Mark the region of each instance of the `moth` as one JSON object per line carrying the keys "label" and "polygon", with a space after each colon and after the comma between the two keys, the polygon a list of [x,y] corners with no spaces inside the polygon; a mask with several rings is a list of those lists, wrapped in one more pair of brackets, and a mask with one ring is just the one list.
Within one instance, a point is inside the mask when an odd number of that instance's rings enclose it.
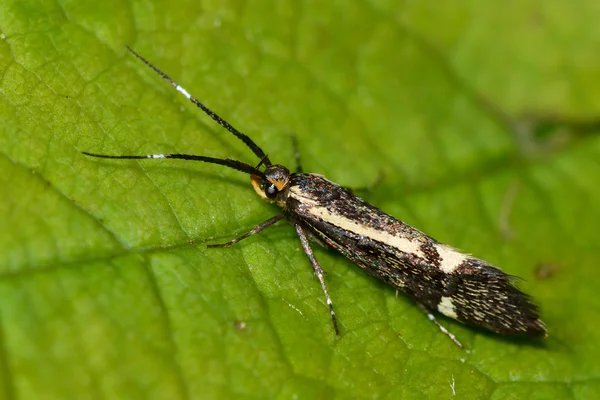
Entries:
{"label": "moth", "polygon": [[244,143],[258,159],[256,166],[233,159],[184,154],[108,155],[83,152],[87,156],[114,159],[179,159],[218,164],[250,175],[251,186],[262,199],[281,208],[281,213],[256,226],[248,232],[226,243],[209,245],[209,247],[223,247],[232,245],[285,219],[293,225],[323,290],[335,333],[339,334],[337,319],[321,268],[313,253],[309,240],[334,249],[372,275],[411,297],[436,325],[460,347],[458,339],[438,322],[431,311],[435,311],[466,324],[502,334],[535,337],[546,337],[546,329],[539,317],[539,310],[530,297],[515,286],[514,278],[482,260],[463,253],[438,241],[377,208],[357,196],[351,191],[317,174],[303,172],[300,166],[297,146],[294,141],[297,168],[294,173],[282,165],[272,163],[268,155],[248,136],[239,131],[204,105],[165,74],[129,47],[130,52],[159,75],[215,121]]}

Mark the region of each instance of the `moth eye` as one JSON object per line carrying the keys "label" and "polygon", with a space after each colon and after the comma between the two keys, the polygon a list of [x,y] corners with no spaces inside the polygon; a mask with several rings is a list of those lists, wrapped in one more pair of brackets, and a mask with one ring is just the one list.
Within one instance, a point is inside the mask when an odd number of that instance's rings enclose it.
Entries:
{"label": "moth eye", "polygon": [[275,197],[277,195],[278,191],[276,187],[273,183],[270,183],[267,187],[265,191],[266,196],[271,199]]}

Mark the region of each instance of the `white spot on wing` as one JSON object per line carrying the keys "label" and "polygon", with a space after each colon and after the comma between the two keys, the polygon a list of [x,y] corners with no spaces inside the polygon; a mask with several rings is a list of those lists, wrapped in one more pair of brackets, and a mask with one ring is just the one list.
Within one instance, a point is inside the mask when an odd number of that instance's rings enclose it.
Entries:
{"label": "white spot on wing", "polygon": [[441,297],[440,302],[437,307],[438,311],[443,314],[454,319],[458,319],[457,318],[456,310],[454,305],[449,297]]}
{"label": "white spot on wing", "polygon": [[183,94],[186,98],[190,99],[191,97],[191,96],[187,91],[187,90],[182,87],[178,85],[176,86],[176,90],[177,90]]}
{"label": "white spot on wing", "polygon": [[440,267],[444,272],[449,273],[453,272],[462,262],[466,260],[469,256],[462,253],[456,250],[451,247],[444,245],[436,245],[435,247],[439,254],[441,259]]}

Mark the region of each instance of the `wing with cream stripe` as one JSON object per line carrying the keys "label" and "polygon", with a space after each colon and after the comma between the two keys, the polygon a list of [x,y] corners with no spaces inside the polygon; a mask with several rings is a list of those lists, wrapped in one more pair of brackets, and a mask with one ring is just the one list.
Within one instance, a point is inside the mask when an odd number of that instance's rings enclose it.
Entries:
{"label": "wing with cream stripe", "polygon": [[285,208],[294,221],[302,224],[310,234],[334,248],[371,274],[409,295],[420,303],[445,315],[463,322],[501,333],[537,336],[545,334],[545,329],[538,317],[538,310],[528,297],[512,284],[512,278],[495,267],[443,244],[387,214],[341,187],[319,175],[311,174],[292,174]]}

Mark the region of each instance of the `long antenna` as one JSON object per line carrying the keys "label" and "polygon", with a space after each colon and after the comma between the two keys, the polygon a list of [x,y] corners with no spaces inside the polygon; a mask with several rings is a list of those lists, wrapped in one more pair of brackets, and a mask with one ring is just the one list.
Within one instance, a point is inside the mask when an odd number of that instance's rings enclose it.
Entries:
{"label": "long antenna", "polygon": [[245,143],[253,152],[267,167],[272,165],[268,157],[261,148],[246,135],[239,131],[230,124],[200,102],[182,87],[179,85],[164,73],[136,52],[131,47],[126,46],[129,51],[136,57],[153,70],[160,76],[168,82],[177,90],[219,124]]}
{"label": "long antenna", "polygon": [[264,173],[251,165],[235,160],[227,158],[228,159],[222,159],[204,156],[181,154],[165,154],[139,155],[108,155],[85,152],[81,152],[83,154],[94,157],[110,159],[169,159],[167,158],[176,159],[180,159],[198,161],[221,165],[243,172],[253,175],[264,177]]}

